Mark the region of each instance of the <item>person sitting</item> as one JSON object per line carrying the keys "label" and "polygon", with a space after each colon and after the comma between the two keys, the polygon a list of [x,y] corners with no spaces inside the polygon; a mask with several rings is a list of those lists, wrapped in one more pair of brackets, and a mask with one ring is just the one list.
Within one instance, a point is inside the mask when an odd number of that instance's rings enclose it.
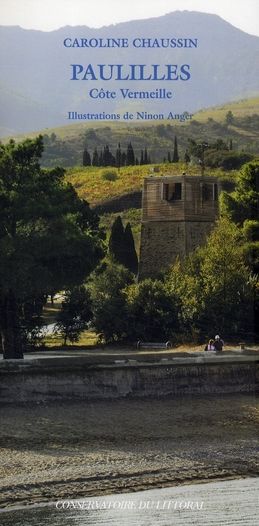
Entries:
{"label": "person sitting", "polygon": [[204,350],[207,351],[215,351],[215,347],[214,342],[212,339],[210,339],[208,344],[206,345]]}
{"label": "person sitting", "polygon": [[217,352],[221,352],[223,350],[224,342],[220,337],[221,336],[217,335],[216,334],[214,343],[215,349]]}

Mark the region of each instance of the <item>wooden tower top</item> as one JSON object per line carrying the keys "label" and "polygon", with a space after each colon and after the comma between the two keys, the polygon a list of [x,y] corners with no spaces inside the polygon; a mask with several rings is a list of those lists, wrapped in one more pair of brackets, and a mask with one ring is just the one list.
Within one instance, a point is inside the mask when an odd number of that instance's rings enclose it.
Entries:
{"label": "wooden tower top", "polygon": [[218,215],[218,203],[219,187],[217,178],[204,175],[191,176],[187,174],[183,174],[178,176],[149,176],[144,179],[144,185],[142,201],[142,222],[157,221],[214,221]]}

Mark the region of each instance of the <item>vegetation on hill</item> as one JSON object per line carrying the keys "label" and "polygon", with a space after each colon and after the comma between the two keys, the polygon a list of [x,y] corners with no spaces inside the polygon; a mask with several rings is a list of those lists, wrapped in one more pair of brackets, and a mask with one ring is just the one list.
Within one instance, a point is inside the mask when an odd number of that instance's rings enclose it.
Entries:
{"label": "vegetation on hill", "polygon": [[[71,124],[64,127],[42,130],[45,147],[42,162],[43,166],[51,167],[58,165],[69,167],[83,165],[85,148],[92,157],[96,149],[99,155],[107,145],[115,157],[120,144],[121,150],[127,152],[128,143],[131,143],[136,158],[141,162],[141,154],[147,147],[150,161],[157,164],[174,157],[175,137],[177,137],[177,155],[183,162],[188,146],[188,140],[193,139],[198,142],[206,141],[214,144],[219,138],[232,146],[232,150],[239,152],[245,151],[254,155],[259,155],[258,139],[259,135],[259,98],[253,98],[230,103],[226,105],[205,109],[196,113],[190,122],[172,125],[171,121],[161,121],[155,124],[149,122],[144,125],[134,123],[130,124],[116,123],[81,123]],[[31,133],[30,137],[35,137],[37,133]],[[227,118],[228,114],[232,114],[232,119]],[[22,137],[15,138],[21,141]]]}
{"label": "vegetation on hill", "polygon": [[[96,167],[75,167],[67,170],[66,175],[67,180],[72,184],[80,197],[86,199],[92,206],[122,194],[142,189],[144,177],[152,175],[158,176],[167,175],[178,175],[187,172],[191,175],[196,175],[202,172],[200,167],[194,164],[178,163],[166,163],[155,165],[133,166],[123,167],[119,169],[114,168],[112,169],[116,176],[112,181],[103,176],[107,169]],[[234,180],[237,173],[237,169],[230,172],[220,169],[209,169],[209,174],[225,179],[230,179]]]}

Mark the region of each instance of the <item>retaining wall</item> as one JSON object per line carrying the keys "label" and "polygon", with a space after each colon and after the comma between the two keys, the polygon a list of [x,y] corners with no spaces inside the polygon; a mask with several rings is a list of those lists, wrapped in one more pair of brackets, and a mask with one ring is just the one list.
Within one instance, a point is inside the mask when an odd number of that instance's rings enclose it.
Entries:
{"label": "retaining wall", "polygon": [[41,401],[74,400],[115,399],[123,397],[134,398],[159,397],[232,393],[259,393],[259,366],[258,359],[247,358],[242,360],[233,360],[221,362],[215,359],[209,362],[195,359],[194,363],[190,360],[184,363],[180,360],[168,363],[151,363],[135,364],[131,363],[99,364],[84,363],[82,358],[73,358],[69,360],[62,359],[56,360],[35,360],[20,362],[2,362],[0,368],[0,403],[35,402]]}

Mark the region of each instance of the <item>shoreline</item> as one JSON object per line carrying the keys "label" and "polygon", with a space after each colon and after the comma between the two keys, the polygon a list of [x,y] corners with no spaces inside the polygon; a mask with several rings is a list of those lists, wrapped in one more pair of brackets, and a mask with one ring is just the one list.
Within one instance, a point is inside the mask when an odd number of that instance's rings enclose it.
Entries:
{"label": "shoreline", "polygon": [[159,399],[155,400],[122,400],[50,404],[0,407],[0,418],[5,423],[0,430],[0,507],[11,510],[16,506],[37,505],[59,500],[83,498],[183,485],[259,476],[259,399],[252,395],[238,395]]}
{"label": "shoreline", "polygon": [[[70,495],[69,500],[82,500],[92,498],[109,497],[117,495],[125,495],[143,491],[153,490],[158,489],[156,490],[188,486],[192,485],[207,484],[226,481],[247,479],[248,478],[259,478],[259,473],[256,475],[249,473],[246,475],[234,475],[216,476],[214,475],[205,477],[197,478],[190,480],[189,478],[185,479],[178,483],[169,483],[161,485],[155,483],[147,486],[145,485],[138,487],[128,487],[126,491],[122,489],[110,494],[108,487],[105,491],[100,490],[98,494],[94,493],[92,494],[90,489],[88,495],[75,497]],[[27,500],[19,504],[14,504],[11,502],[7,501],[4,507],[0,508],[0,514],[5,512],[35,508],[50,507],[54,506],[58,500],[68,500],[67,498],[63,499],[56,498],[58,499],[50,501],[43,500],[35,502]]]}

